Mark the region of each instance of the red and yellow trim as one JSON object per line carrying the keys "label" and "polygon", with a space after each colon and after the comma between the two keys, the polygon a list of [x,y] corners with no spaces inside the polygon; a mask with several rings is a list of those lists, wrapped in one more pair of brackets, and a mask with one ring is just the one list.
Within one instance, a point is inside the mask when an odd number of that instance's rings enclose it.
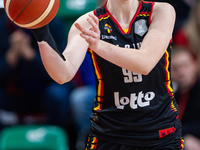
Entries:
{"label": "red and yellow trim", "polygon": [[142,16],[146,16],[144,17],[150,16],[150,12],[140,12],[137,16],[137,17]]}
{"label": "red and yellow trim", "polygon": [[95,14],[99,19],[99,21],[104,20],[109,18],[110,16],[108,13],[98,16],[96,14],[96,10],[94,10],[94,16]]}
{"label": "red and yellow trim", "polygon": [[98,141],[97,137],[91,137],[91,135],[89,135],[87,143],[87,148],[86,146],[85,150],[96,150],[97,148]]}
{"label": "red and yellow trim", "polygon": [[94,68],[95,73],[98,81],[97,96],[97,97],[96,101],[98,102],[98,106],[93,109],[97,111],[98,111],[102,109],[103,95],[104,91],[103,90],[103,84],[102,77],[98,64],[97,64],[94,52],[91,50],[89,50],[89,51],[91,55],[92,61]]}
{"label": "red and yellow trim", "polygon": [[182,149],[181,150],[185,149],[184,148],[184,140],[181,136],[181,142],[180,140],[181,144],[180,146]]}
{"label": "red and yellow trim", "polygon": [[113,16],[107,8],[106,6],[107,2],[105,3],[104,7],[107,12],[106,14],[110,15],[109,16],[115,23],[118,27],[120,31],[124,34],[126,34],[130,33],[131,29],[133,23],[140,11],[142,6],[143,1],[140,1],[140,4],[137,10],[137,11],[134,16],[129,25],[129,29],[127,33],[125,33],[123,29],[119,23],[118,22]]}
{"label": "red and yellow trim", "polygon": [[169,69],[169,54],[167,50],[166,50],[164,55],[165,59],[165,67],[164,65],[166,72],[166,77],[165,82],[168,92],[172,98],[174,97],[173,92],[173,90],[171,86],[171,79]]}
{"label": "red and yellow trim", "polygon": [[152,3],[151,10],[148,14],[149,18],[149,24],[151,24],[151,18],[153,10],[153,8],[155,4],[155,2],[142,1],[144,2],[142,3],[148,3],[146,4]]}
{"label": "red and yellow trim", "polygon": [[172,99],[170,107],[173,112],[176,112],[177,110],[177,109],[174,104],[173,100]]}

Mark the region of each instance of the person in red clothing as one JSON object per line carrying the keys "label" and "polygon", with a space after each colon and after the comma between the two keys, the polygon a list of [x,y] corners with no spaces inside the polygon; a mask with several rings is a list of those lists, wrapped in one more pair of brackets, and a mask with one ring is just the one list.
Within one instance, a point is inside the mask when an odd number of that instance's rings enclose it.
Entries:
{"label": "person in red clothing", "polygon": [[179,111],[179,119],[181,119],[183,136],[185,140],[185,150],[199,150],[200,144],[200,128],[199,130],[200,124],[200,108],[199,110],[200,104],[200,80],[197,75],[197,64],[196,60],[192,57],[192,55],[185,47],[175,46],[172,50],[171,65],[172,81],[176,83],[177,85],[177,89],[174,96],[178,103]]}

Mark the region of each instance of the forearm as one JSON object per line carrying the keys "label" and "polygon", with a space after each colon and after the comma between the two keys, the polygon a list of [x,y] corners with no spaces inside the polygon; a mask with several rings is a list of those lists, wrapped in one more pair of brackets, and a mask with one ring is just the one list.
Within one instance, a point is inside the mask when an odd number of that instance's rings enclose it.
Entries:
{"label": "forearm", "polygon": [[131,71],[146,75],[147,74],[152,70],[157,63],[158,61],[154,59],[152,59],[156,57],[151,58],[148,53],[144,50],[131,49],[119,47],[114,45],[112,45],[103,41],[100,41],[100,48],[97,50],[95,50],[96,53],[105,59],[113,63],[114,64]]}
{"label": "forearm", "polygon": [[[56,51],[55,51],[45,42],[38,42],[39,47],[42,60],[44,66],[51,78],[60,84],[62,84],[71,80],[75,75],[80,66],[84,59],[87,51],[88,46],[85,42],[85,44],[82,43],[83,39],[79,38],[81,40],[78,40],[75,36],[76,41],[68,41],[68,44],[66,48],[63,53],[62,53],[66,60],[64,62],[61,58]],[[79,45],[80,43],[81,47],[76,45]],[[73,43],[75,44],[70,44]]]}
{"label": "forearm", "polygon": [[50,32],[49,29],[48,25],[38,29],[33,29],[32,31],[37,39],[40,52],[43,64],[50,77],[54,80],[60,84],[62,84],[71,80],[73,76],[75,71],[74,67],[70,64],[67,62],[69,62],[59,50],[58,46]]}
{"label": "forearm", "polygon": [[38,42],[40,52],[43,64],[46,70],[52,79],[56,81],[57,83],[62,84],[71,80],[73,77],[76,71],[76,70],[70,63],[69,65],[69,60],[63,61],[60,57],[48,44],[49,43],[43,42]]}
{"label": "forearm", "polygon": [[[88,48],[88,44],[80,35],[81,32],[75,28],[74,24],[73,24],[69,32],[67,46],[63,52],[64,53],[60,53],[57,49],[58,48],[50,33],[49,29],[45,27],[38,31],[39,30],[34,30],[33,32],[35,35],[38,42],[39,47],[42,60],[43,63],[45,68],[52,79],[61,84],[62,84],[71,80],[74,76],[78,70],[85,57]],[[77,19],[77,22],[81,23],[85,27],[89,29],[90,28],[90,24],[86,21],[87,14],[86,14]]]}
{"label": "forearm", "polygon": [[[90,13],[87,20],[90,24],[93,27],[89,29],[85,28],[78,23],[75,24],[76,28],[81,32],[80,36],[85,39],[88,43],[90,48],[98,54],[98,55],[116,65],[134,72],[146,75],[153,69],[162,57],[167,49],[171,38],[172,38],[172,33],[175,20],[175,12],[172,6],[167,4],[157,4],[154,8],[152,13],[152,17],[151,24],[148,29],[147,33],[141,42],[142,42],[141,46],[139,50],[134,49],[122,48],[115,46],[100,40],[99,19],[94,15]],[[168,13],[165,12],[170,12],[170,16]]]}

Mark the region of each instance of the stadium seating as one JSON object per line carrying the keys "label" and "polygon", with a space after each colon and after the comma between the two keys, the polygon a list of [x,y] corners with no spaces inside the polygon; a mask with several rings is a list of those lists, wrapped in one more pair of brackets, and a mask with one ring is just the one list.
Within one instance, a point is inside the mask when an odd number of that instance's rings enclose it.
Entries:
{"label": "stadium seating", "polygon": [[20,126],[14,126],[8,127],[2,130],[0,134],[0,149],[3,150],[69,150],[68,142],[68,138],[65,132],[60,128],[55,126],[51,126],[45,125],[44,126],[38,125],[22,125]]}
{"label": "stadium seating", "polygon": [[66,28],[66,32],[67,34],[73,22],[79,17],[87,12],[91,11],[97,8],[99,0],[60,0],[60,6],[58,11],[57,16],[61,17],[65,22]]}
{"label": "stadium seating", "polygon": [[58,13],[58,15],[69,19],[73,19],[78,17],[83,14],[92,10],[96,8],[99,0],[60,0],[60,5]]}

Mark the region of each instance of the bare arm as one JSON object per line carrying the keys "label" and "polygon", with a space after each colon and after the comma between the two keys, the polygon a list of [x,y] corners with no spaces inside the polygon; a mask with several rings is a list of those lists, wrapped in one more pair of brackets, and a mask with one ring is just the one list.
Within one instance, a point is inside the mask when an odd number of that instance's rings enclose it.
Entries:
{"label": "bare arm", "polygon": [[[46,41],[38,42],[39,47],[42,60],[46,70],[51,77],[52,79],[61,84],[62,84],[69,81],[73,78],[80,66],[83,61],[88,48],[88,44],[84,39],[80,37],[80,31],[73,25],[72,24],[68,37],[68,42],[67,46],[64,51],[63,54],[66,60],[67,61],[63,61],[63,60],[52,48]],[[86,21],[88,14],[86,14],[78,19],[79,20],[75,21],[79,23],[88,29],[92,26]]]}
{"label": "bare arm", "polygon": [[140,50],[121,48],[110,44],[100,40],[98,36],[99,32],[95,25],[97,26],[98,22],[97,17],[93,16],[87,21],[93,26],[94,31],[88,30],[78,25],[75,26],[81,31],[82,31],[81,36],[89,43],[89,47],[93,50],[99,55],[105,59],[119,66],[138,73],[146,75],[153,69],[163,55],[166,50],[170,40],[172,38],[172,34],[175,20],[175,12],[172,6],[166,3],[156,3],[153,12],[152,17],[152,21],[148,32],[142,42]]}

